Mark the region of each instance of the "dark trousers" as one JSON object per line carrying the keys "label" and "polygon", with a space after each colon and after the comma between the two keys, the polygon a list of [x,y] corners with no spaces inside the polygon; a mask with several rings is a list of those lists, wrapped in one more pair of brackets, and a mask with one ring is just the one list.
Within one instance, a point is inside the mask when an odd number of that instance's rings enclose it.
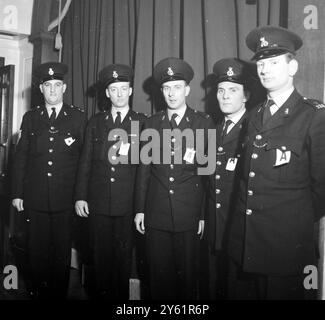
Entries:
{"label": "dark trousers", "polygon": [[228,256],[224,250],[214,250],[210,245],[209,248],[209,298],[213,300],[224,300],[227,298],[227,294],[228,262]]}
{"label": "dark trousers", "polygon": [[279,276],[265,275],[243,272],[240,266],[239,266],[231,259],[229,259],[228,293],[228,298],[232,300],[294,300],[315,299],[315,292],[307,292],[304,290],[303,283],[305,275]]}
{"label": "dark trousers", "polygon": [[181,232],[169,232],[146,227],[146,248],[149,267],[149,271],[150,295],[152,299],[182,299],[187,300],[196,299],[197,276],[196,259],[199,241],[199,237],[196,230]]}
{"label": "dark trousers", "polygon": [[49,212],[43,212],[29,209],[24,212],[28,214],[30,220],[29,225],[28,246],[29,264],[30,270],[32,291],[37,294],[39,299],[46,298],[65,298],[66,296],[69,283],[69,277],[71,261],[71,211]]}
{"label": "dark trousers", "polygon": [[96,292],[100,299],[129,299],[129,279],[131,274],[133,241],[134,230],[133,217],[131,216],[114,217],[101,215],[93,215],[91,218],[91,232],[93,240],[93,247],[95,274]]}

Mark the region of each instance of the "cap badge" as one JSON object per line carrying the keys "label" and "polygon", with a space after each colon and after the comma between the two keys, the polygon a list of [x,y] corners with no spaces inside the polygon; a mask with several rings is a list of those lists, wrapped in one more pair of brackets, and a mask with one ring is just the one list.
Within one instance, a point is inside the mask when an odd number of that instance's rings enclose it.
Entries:
{"label": "cap badge", "polygon": [[261,37],[260,40],[260,46],[263,47],[267,47],[269,45],[268,41],[265,40],[265,37]]}
{"label": "cap badge", "polygon": [[173,69],[172,71],[171,67],[168,67],[167,73],[169,76],[173,76],[174,74]]}
{"label": "cap badge", "polygon": [[228,67],[227,76],[231,77],[232,76],[234,75],[233,68],[232,67]]}
{"label": "cap badge", "polygon": [[53,69],[51,68],[49,68],[48,74],[52,76],[54,73]]}
{"label": "cap badge", "polygon": [[114,79],[115,77],[115,79],[118,78],[118,73],[114,70],[112,75]]}

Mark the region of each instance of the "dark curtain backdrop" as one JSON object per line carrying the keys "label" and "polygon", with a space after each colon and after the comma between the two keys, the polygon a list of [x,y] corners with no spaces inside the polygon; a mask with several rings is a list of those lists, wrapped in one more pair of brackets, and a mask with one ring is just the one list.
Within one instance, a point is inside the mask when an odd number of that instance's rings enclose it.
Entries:
{"label": "dark curtain backdrop", "polygon": [[253,56],[245,44],[245,38],[249,31],[257,26],[266,24],[286,26],[287,16],[288,0],[73,0],[62,26],[63,46],[63,61],[69,65],[68,88],[66,95],[68,101],[87,110],[88,116],[93,115],[99,108],[110,103],[103,98],[103,90],[96,84],[98,72],[105,66],[112,63],[123,63],[131,65],[135,69],[134,89],[132,106],[135,111],[153,113],[161,108],[161,102],[150,77],[154,66],[159,60],[169,56],[181,57],[191,64],[195,72],[195,76],[191,83],[191,91],[188,102],[193,108],[213,114],[216,108],[214,95],[209,87],[209,76],[216,61],[226,57],[237,57],[248,60]]}

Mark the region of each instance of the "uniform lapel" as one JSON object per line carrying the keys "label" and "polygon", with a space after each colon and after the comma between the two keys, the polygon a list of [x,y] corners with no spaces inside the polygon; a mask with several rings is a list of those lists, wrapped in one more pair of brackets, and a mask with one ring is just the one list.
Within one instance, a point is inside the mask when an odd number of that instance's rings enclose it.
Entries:
{"label": "uniform lapel", "polygon": [[185,130],[187,128],[191,128],[191,124],[193,116],[193,110],[187,106],[184,115],[179,124],[178,127],[181,131]]}
{"label": "uniform lapel", "polygon": [[48,126],[49,124],[49,118],[46,107],[45,106],[44,104],[43,106],[39,106],[37,107],[39,115],[39,119],[43,122],[45,122]]}
{"label": "uniform lapel", "polygon": [[255,113],[252,116],[250,120],[250,123],[255,127],[257,132],[258,132],[262,129],[263,125],[263,108],[264,104],[260,104],[257,108]]}
{"label": "uniform lapel", "polygon": [[58,126],[62,125],[62,124],[71,118],[71,106],[67,105],[68,104],[63,104],[63,105],[54,123]]}
{"label": "uniform lapel", "polygon": [[292,112],[294,106],[301,97],[299,93],[295,90],[290,96],[287,100],[280,108],[270,119],[266,124],[262,127],[261,132],[269,131],[281,126],[283,126],[286,121]]}
{"label": "uniform lapel", "polygon": [[223,144],[225,145],[229,143],[235,139],[237,139],[241,131],[243,124],[244,120],[246,117],[246,112],[245,112],[238,122],[237,122],[227,135],[224,137]]}

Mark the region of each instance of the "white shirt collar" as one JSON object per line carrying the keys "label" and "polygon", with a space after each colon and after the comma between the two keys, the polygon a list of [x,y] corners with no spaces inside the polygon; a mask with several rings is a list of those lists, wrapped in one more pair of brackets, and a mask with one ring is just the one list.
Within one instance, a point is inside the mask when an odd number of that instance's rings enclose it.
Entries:
{"label": "white shirt collar", "polygon": [[111,110],[111,114],[112,114],[114,121],[117,115],[117,112],[121,112],[121,120],[122,122],[129,111],[129,106],[128,106],[121,108],[117,108],[113,106],[112,106]]}
{"label": "white shirt collar", "polygon": [[225,117],[225,121],[229,120],[228,119],[232,121],[233,122],[233,126],[234,125],[241,119],[243,115],[246,111],[246,108],[243,108],[243,110],[241,110],[241,112],[237,114],[232,117],[230,117],[226,115]]}
{"label": "white shirt collar", "polygon": [[62,103],[55,105],[46,105],[46,107],[49,117],[51,116],[52,112],[52,108],[55,108],[56,113],[56,117],[58,116],[62,108],[63,104],[63,101]]}
{"label": "white shirt collar", "polygon": [[279,109],[287,100],[294,90],[294,87],[292,86],[287,90],[283,92],[280,94],[276,95],[272,97],[271,98],[268,94],[268,99],[272,99],[278,108]]}
{"label": "white shirt collar", "polygon": [[168,117],[169,120],[171,120],[173,114],[177,114],[178,116],[175,120],[178,126],[181,121],[186,111],[187,107],[186,105],[185,105],[180,108],[176,110],[171,109],[167,109]]}

